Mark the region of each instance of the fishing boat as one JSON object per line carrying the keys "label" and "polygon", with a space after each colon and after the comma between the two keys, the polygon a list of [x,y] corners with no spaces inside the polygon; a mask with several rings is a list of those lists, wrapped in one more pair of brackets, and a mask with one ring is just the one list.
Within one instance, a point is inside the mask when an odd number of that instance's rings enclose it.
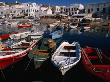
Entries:
{"label": "fishing boat", "polygon": [[11,36],[9,35],[16,34],[17,34],[17,32],[13,32],[13,33],[1,34],[0,36],[0,40],[5,40],[9,38]]}
{"label": "fishing boat", "polygon": [[[45,32],[39,31],[40,32],[36,31],[38,32],[24,31],[26,32],[20,32],[16,34],[11,34],[10,37],[12,39],[22,39],[23,37],[23,39],[30,35],[33,35],[30,37],[36,38],[40,38],[43,34]],[[36,37],[36,35],[37,35],[37,36]]]}
{"label": "fishing boat", "polygon": [[[43,63],[45,61],[51,56],[51,52],[53,52],[55,50],[56,46],[56,42],[54,40],[46,38],[42,38],[39,42],[39,44],[31,51],[33,52],[28,55],[32,55],[34,56],[34,60],[35,68],[39,68]],[[32,57],[33,56],[31,56],[31,57]]]}
{"label": "fishing boat", "polygon": [[79,46],[78,42],[74,42],[71,44],[67,42],[65,42],[61,43],[61,44],[56,50],[53,54],[51,60],[53,64],[57,67],[58,67],[58,68],[61,72],[63,76],[69,69],[70,69],[74,66],[79,62],[81,58],[80,45]]}
{"label": "fishing boat", "polygon": [[[1,70],[6,68],[11,65],[19,61],[24,57],[35,47],[38,42],[42,37],[42,36],[41,34],[40,38],[38,34],[39,39],[38,37],[37,39],[37,35],[36,36],[36,38],[33,38],[34,35],[35,37],[35,34],[30,34],[32,35],[28,35],[25,39],[15,40],[17,39],[11,39],[7,41],[9,42],[4,42],[1,44],[0,45],[0,68]],[[7,43],[9,44],[6,44]]]}
{"label": "fishing boat", "polygon": [[32,24],[28,23],[21,23],[20,25],[19,23],[17,27],[20,28],[31,28],[32,26]]}
{"label": "fishing boat", "polygon": [[20,33],[10,35],[10,38],[13,39],[18,39],[25,38],[30,34],[32,33],[29,31],[25,32],[18,32]]}
{"label": "fishing boat", "polygon": [[47,30],[44,32],[44,37],[46,38],[57,39],[62,37],[63,35],[63,28],[59,27],[61,28],[57,27],[59,28],[55,28],[51,30],[53,31]]}
{"label": "fishing boat", "polygon": [[63,28],[62,28],[58,26],[50,33],[51,39],[57,39],[62,37],[63,35]]}
{"label": "fishing boat", "polygon": [[63,33],[63,31],[62,30],[58,30],[56,31],[55,31],[50,34],[52,39],[57,39],[62,37]]}
{"label": "fishing boat", "polygon": [[82,48],[82,61],[87,71],[94,75],[107,81],[108,82],[110,82],[110,59],[104,54],[105,53],[101,51],[103,50],[97,48],[87,47],[86,48]]}
{"label": "fishing boat", "polygon": [[72,29],[76,29],[78,27],[78,23],[73,23],[68,26]]}

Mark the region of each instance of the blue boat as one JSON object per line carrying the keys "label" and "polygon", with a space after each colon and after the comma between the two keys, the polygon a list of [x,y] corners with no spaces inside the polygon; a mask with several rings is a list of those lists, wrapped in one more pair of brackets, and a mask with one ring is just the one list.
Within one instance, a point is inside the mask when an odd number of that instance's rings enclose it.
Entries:
{"label": "blue boat", "polygon": [[46,38],[57,39],[62,37],[63,33],[63,28],[62,28],[58,26],[59,27],[57,27],[51,31],[48,30],[44,32],[44,37]]}
{"label": "blue boat", "polygon": [[62,37],[63,35],[63,27],[58,26],[49,34],[51,35],[51,39],[57,39]]}
{"label": "blue boat", "polygon": [[58,30],[56,31],[55,31],[51,33],[50,34],[52,39],[56,39],[61,38],[63,34],[63,30]]}

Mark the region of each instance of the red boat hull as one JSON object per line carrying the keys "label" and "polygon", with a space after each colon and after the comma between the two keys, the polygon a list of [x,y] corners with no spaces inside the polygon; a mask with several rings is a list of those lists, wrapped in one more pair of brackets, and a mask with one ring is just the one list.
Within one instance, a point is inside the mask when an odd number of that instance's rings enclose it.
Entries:
{"label": "red boat hull", "polygon": [[18,28],[31,28],[33,26],[31,25],[18,25]]}
{"label": "red boat hull", "polygon": [[[86,56],[84,52],[82,52],[82,61],[84,66],[86,70],[92,74],[101,78],[107,81],[108,82],[110,82],[110,66],[108,63],[107,65],[103,64],[95,64],[95,65],[90,63],[88,59],[94,58],[93,59],[97,57],[93,56],[93,57]],[[84,49],[83,48],[83,50],[84,50]],[[89,52],[85,51],[88,52],[86,54]],[[90,52],[91,52],[91,51],[90,50]]]}
{"label": "red boat hull", "polygon": [[8,57],[0,59],[0,69],[4,69],[8,67],[10,65],[19,61],[25,56],[27,55],[27,52],[24,52],[16,56]]}
{"label": "red boat hull", "polygon": [[7,55],[7,57],[5,56],[1,58],[0,59],[0,69],[5,69],[6,68],[10,65],[15,63],[21,60],[22,60],[22,58],[26,56],[36,45],[36,43],[39,43],[37,41],[33,41],[33,42],[30,47],[23,51],[19,53],[16,53],[16,56],[15,54],[11,55],[13,56]]}
{"label": "red boat hull", "polygon": [[9,38],[11,34],[16,34],[16,32],[8,34],[4,34],[0,35],[0,39],[3,40],[5,40]]}

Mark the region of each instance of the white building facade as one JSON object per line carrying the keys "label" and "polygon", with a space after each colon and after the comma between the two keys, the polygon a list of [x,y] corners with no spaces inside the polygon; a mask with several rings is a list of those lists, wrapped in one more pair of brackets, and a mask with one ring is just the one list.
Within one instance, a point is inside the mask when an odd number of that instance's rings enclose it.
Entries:
{"label": "white building facade", "polygon": [[85,7],[81,4],[73,4],[69,6],[55,6],[55,11],[53,12],[58,13],[69,15],[71,16],[75,14],[80,14],[81,12],[84,8]]}
{"label": "white building facade", "polygon": [[52,14],[52,8],[49,6],[44,6],[40,4],[32,3],[20,3],[22,4],[17,4],[9,6],[9,5],[0,6],[0,17],[4,16],[7,17],[12,17],[10,18],[23,16],[28,17],[37,17],[45,15],[49,15]]}
{"label": "white building facade", "polygon": [[40,10],[40,5],[39,5],[35,3],[22,3],[23,9],[24,14],[27,16],[31,16],[36,17],[36,13]]}
{"label": "white building facade", "polygon": [[103,3],[99,3],[89,4],[85,5],[85,12],[86,14],[90,14],[99,13],[100,15],[109,16],[110,14],[110,2],[107,2]]}
{"label": "white building facade", "polygon": [[6,15],[10,13],[6,12],[9,10],[9,5],[7,5],[3,2],[0,2],[0,18],[5,18],[3,17],[8,16]]}

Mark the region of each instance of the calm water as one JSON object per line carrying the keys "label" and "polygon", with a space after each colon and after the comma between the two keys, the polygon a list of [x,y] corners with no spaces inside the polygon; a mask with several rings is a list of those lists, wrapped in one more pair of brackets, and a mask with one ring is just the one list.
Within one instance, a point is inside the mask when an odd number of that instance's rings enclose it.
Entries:
{"label": "calm water", "polygon": [[[46,60],[41,66],[40,68],[36,69],[34,69],[33,59],[31,62],[30,59],[27,57],[25,58],[21,61],[11,67],[11,65],[8,69],[4,70],[4,74],[6,75],[6,80],[3,79],[3,77],[0,77],[2,81],[11,82],[24,82],[22,81],[27,82],[37,81],[50,82],[83,82],[81,81],[86,82],[104,82],[103,80],[99,78],[92,75],[86,71],[81,62],[74,67],[66,73],[64,77],[62,76],[60,71],[54,66],[53,65],[50,61],[50,59]],[[87,33],[86,31],[86,33],[78,34],[71,31],[72,32],[68,32],[64,33],[63,37],[58,41],[58,45],[61,43],[59,42],[65,41],[69,41],[71,43],[74,41],[78,41],[81,45],[81,47],[87,46],[96,47],[100,48],[107,52],[109,52],[110,50],[110,37],[106,38],[105,35],[101,35],[100,37],[100,34],[91,33]],[[29,62],[30,63],[28,68],[24,71],[24,70],[27,66]]]}

